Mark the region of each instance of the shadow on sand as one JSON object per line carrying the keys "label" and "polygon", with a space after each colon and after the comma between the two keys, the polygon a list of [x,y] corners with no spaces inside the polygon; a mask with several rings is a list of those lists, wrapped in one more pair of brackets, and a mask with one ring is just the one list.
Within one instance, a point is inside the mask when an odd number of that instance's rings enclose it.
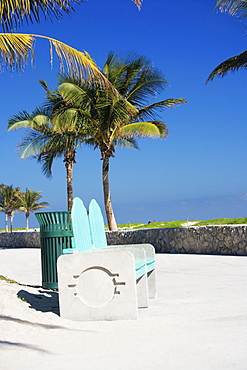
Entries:
{"label": "shadow on sand", "polygon": [[17,348],[26,349],[30,350],[30,349],[38,351],[45,353],[51,353],[39,347],[22,343],[16,342],[4,341],[0,341],[0,348],[2,347],[3,349],[8,347]]}
{"label": "shadow on sand", "polygon": [[43,290],[41,289],[37,291],[37,294],[31,293],[23,289],[24,290],[20,290],[17,294],[17,297],[30,304],[30,308],[37,310],[35,311],[47,312],[51,312],[56,314],[59,315],[59,309],[58,292],[49,290]]}

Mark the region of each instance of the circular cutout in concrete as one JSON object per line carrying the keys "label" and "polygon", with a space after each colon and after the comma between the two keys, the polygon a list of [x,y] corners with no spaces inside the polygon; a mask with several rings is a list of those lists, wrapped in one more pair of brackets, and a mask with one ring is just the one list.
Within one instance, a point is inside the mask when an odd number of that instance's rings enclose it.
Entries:
{"label": "circular cutout in concrete", "polygon": [[86,304],[93,307],[100,307],[105,305],[109,303],[113,299],[114,295],[114,285],[112,277],[106,270],[99,267],[95,267],[90,269],[83,271],[78,278],[76,282],[76,286],[77,296]]}

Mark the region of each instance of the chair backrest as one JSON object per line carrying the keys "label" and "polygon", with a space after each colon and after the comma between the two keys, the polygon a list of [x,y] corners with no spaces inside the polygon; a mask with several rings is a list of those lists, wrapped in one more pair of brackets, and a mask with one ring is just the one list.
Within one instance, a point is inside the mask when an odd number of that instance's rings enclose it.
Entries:
{"label": "chair backrest", "polygon": [[95,199],[92,199],[89,206],[89,221],[91,232],[93,247],[94,248],[102,248],[107,247],[107,241],[105,232],[104,221],[101,210],[98,204]]}
{"label": "chair backrest", "polygon": [[73,236],[72,243],[74,248],[79,252],[91,252],[93,248],[92,244],[92,240],[90,231],[89,222],[87,211],[81,199],[76,196],[73,200],[73,204],[71,214],[73,232]]}

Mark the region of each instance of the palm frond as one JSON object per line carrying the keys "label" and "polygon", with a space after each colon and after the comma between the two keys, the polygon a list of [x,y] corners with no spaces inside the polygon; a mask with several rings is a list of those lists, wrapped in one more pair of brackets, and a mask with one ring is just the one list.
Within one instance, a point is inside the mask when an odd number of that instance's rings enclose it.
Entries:
{"label": "palm frond", "polygon": [[15,68],[18,70],[22,70],[26,64],[30,53],[32,61],[34,60],[34,53],[33,44],[35,39],[39,38],[48,40],[50,44],[50,59],[52,64],[53,56],[53,49],[56,53],[60,64],[61,71],[66,70],[81,79],[94,79],[99,83],[110,88],[112,88],[110,83],[99,70],[95,63],[87,52],[81,52],[62,42],[47,36],[30,34],[10,33],[0,33],[0,54],[2,69],[4,65],[8,69],[12,70]]}
{"label": "palm frond", "polygon": [[247,16],[247,1],[245,0],[218,0],[215,5],[215,9],[219,9],[222,12],[226,12],[230,14],[231,15],[240,17],[240,19],[246,18]]}
{"label": "palm frond", "polygon": [[66,109],[56,113],[52,120],[54,133],[62,134],[65,133],[68,135],[70,132],[74,134],[76,133],[79,126],[78,121],[79,123],[80,117],[80,112],[78,109],[74,108],[68,108]]}
{"label": "palm frond", "polygon": [[217,76],[221,76],[222,77],[226,75],[229,71],[236,71],[241,68],[247,69],[247,50],[244,51],[244,52],[236,56],[232,57],[218,65],[209,76],[206,82],[207,83],[212,80]]}
{"label": "palm frond", "polygon": [[35,131],[27,131],[26,136],[22,138],[22,142],[17,145],[20,156],[20,158],[31,158],[29,157],[37,158],[40,153],[41,152],[42,152],[49,139],[49,137],[43,134],[43,132],[40,133]]}
{"label": "palm frond", "polygon": [[47,127],[50,123],[50,119],[47,115],[41,114],[36,114],[33,119],[33,127],[37,128],[39,126],[43,128],[43,127]]}
{"label": "palm frond", "polygon": [[157,117],[157,112],[163,110],[163,108],[171,108],[176,107],[180,105],[188,103],[187,101],[186,101],[182,98],[175,99],[171,98],[165,100],[140,108],[136,117],[140,118],[150,117],[155,118],[156,115]]}
{"label": "palm frond", "polygon": [[99,122],[101,122],[100,127],[100,131],[109,137],[109,142],[113,142],[113,141],[116,136],[116,134],[122,126],[131,121],[133,116],[139,111],[124,99],[114,98],[109,104],[104,107],[99,105],[97,108],[99,113]]}
{"label": "palm frond", "polygon": [[173,99],[175,98],[170,98],[165,100],[164,100],[153,104],[149,106],[146,107],[149,108],[147,107],[152,108],[171,108],[176,107],[180,105],[189,103],[182,98]]}
{"label": "palm frond", "polygon": [[160,138],[165,139],[168,135],[169,132],[168,129],[167,125],[162,122],[164,121],[154,120],[156,121],[151,121],[151,123],[155,125],[159,131]]}
{"label": "palm frond", "polygon": [[58,153],[50,152],[46,153],[43,153],[39,156],[38,161],[38,162],[42,162],[42,171],[45,176],[49,178],[53,177],[52,176],[52,168],[53,162],[56,157],[60,157],[63,155],[58,155]]}
{"label": "palm frond", "polygon": [[[45,19],[53,20],[51,18],[60,19],[63,15],[63,13],[69,14],[74,11],[72,4],[77,4],[83,2],[83,0],[11,0],[13,1],[5,0],[1,0],[0,9],[0,23],[4,31],[8,31],[21,25],[24,20],[27,24],[30,23],[39,22],[41,19],[41,15]],[[137,6],[140,11],[142,0],[132,0]]]}
{"label": "palm frond", "polygon": [[118,81],[120,76],[125,72],[126,68],[125,64],[123,62],[119,57],[119,56],[112,51],[111,50],[108,54],[106,61],[103,68],[103,72],[111,83],[118,89],[119,85]]}
{"label": "palm frond", "polygon": [[158,121],[154,122],[139,122],[128,124],[121,128],[121,133],[124,135],[128,135],[133,138],[143,137],[158,138],[163,138],[167,136],[168,132],[166,125]]}
{"label": "palm frond", "polygon": [[132,0],[137,6],[140,11],[142,4],[143,0]]}
{"label": "palm frond", "polygon": [[7,0],[1,0],[0,9],[0,23],[2,27],[6,31],[8,31],[19,26],[24,20],[28,23],[40,22],[41,15],[46,19],[50,19],[54,18],[58,19],[62,18],[63,12],[70,14],[74,9],[71,3],[79,3],[84,0],[13,0],[11,1]]}
{"label": "palm frond", "polygon": [[50,203],[48,202],[43,201],[45,202],[40,202],[39,204],[35,206],[37,208],[35,209],[46,208],[50,208],[48,207]]}
{"label": "palm frond", "polygon": [[47,92],[51,91],[49,90],[47,82],[44,80],[38,80],[43,89]]}
{"label": "palm frond", "polygon": [[89,81],[79,80],[76,76],[63,74],[59,73],[59,81],[60,83],[58,87],[60,98],[62,97],[65,102],[66,102],[66,106],[70,106],[70,105],[79,107],[84,110],[87,107],[94,105],[95,99],[101,96],[101,100],[102,104],[107,100],[107,95],[104,90],[107,90],[107,94],[112,94],[117,93],[114,95],[119,95],[114,88],[112,90],[105,89],[104,86],[100,86],[92,80]]}
{"label": "palm frond", "polygon": [[83,101],[83,97],[86,95],[86,91],[79,86],[71,82],[64,82],[58,86],[58,88],[62,97],[69,103],[67,104],[73,104],[78,105]]}
{"label": "palm frond", "polygon": [[160,72],[152,68],[147,68],[140,73],[142,74],[139,75],[136,83],[130,87],[129,91],[124,95],[132,104],[140,106],[144,104],[149,100],[151,96],[155,96],[165,90],[169,82],[160,74]]}
{"label": "palm frond", "polygon": [[116,138],[113,142],[113,144],[118,146],[121,147],[133,149],[140,149],[135,139],[131,137],[125,137],[127,138],[122,137],[124,138]]}
{"label": "palm frond", "polygon": [[15,66],[16,70],[22,70],[27,62],[29,56],[29,52],[31,52],[31,56],[32,62],[34,59],[33,50],[33,46],[34,38],[32,35],[16,34],[6,34],[0,33],[0,49],[1,67],[2,70],[5,65],[7,69],[13,70]]}
{"label": "palm frond", "polygon": [[39,132],[50,129],[50,120],[48,115],[46,114],[47,112],[38,108],[36,108],[32,114],[28,114],[25,110],[20,112],[19,113],[14,115],[9,119],[8,124],[8,131],[9,131],[28,128],[30,129],[34,129]]}
{"label": "palm frond", "polygon": [[158,69],[153,67],[149,59],[132,52],[123,58],[111,51],[108,55],[103,71],[111,83],[117,89],[121,96],[125,97],[128,101],[134,105],[141,106],[149,101],[150,96],[156,96],[156,94],[163,91],[167,86],[168,82],[164,77],[164,76]]}
{"label": "palm frond", "polygon": [[20,112],[19,113],[12,116],[11,117],[8,121],[8,131],[15,130],[22,128],[25,128],[30,127],[30,122],[32,119],[32,118],[28,113],[28,112],[24,110]]}

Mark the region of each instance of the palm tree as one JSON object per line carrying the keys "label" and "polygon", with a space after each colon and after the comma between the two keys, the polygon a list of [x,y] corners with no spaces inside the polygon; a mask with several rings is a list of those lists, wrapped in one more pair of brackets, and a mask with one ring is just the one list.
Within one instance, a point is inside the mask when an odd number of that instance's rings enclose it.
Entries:
{"label": "palm tree", "polygon": [[84,139],[86,132],[84,128],[77,124],[78,120],[77,111],[67,107],[62,95],[57,91],[51,92],[48,88],[45,81],[40,81],[47,93],[47,102],[40,108],[36,108],[30,115],[25,111],[20,112],[10,118],[8,125],[8,130],[27,129],[26,135],[18,146],[21,158],[26,158],[30,157],[35,158],[42,163],[42,171],[47,177],[51,177],[52,173],[52,165],[55,158],[63,157],[66,169],[67,195],[68,210],[71,210],[73,198],[73,188],[72,184],[73,178],[73,166],[76,161],[76,153],[77,147],[81,144]]}
{"label": "palm tree", "polygon": [[[22,70],[30,54],[33,60],[34,52],[33,44],[35,39],[40,38],[49,40],[50,44],[51,61],[53,48],[58,56],[59,63],[62,69],[66,66],[69,72],[77,73],[79,78],[91,76],[97,77],[100,82],[106,82],[93,61],[87,52],[81,52],[59,41],[47,36],[31,34],[9,33],[5,31],[13,31],[25,21],[28,23],[40,22],[41,15],[46,19],[57,18],[61,18],[64,12],[68,14],[74,11],[73,7],[70,3],[79,3],[84,0],[14,0],[12,1],[7,0],[1,1],[0,14],[0,24],[5,32],[0,34],[0,57],[7,68],[11,69],[16,68]],[[140,10],[142,0],[132,0]]]}
{"label": "palm tree", "polygon": [[35,192],[37,191],[26,189],[26,190],[23,194],[21,191],[18,195],[19,205],[20,212],[21,211],[25,212],[26,216],[26,232],[28,232],[29,225],[28,224],[30,214],[33,212],[43,208],[48,208],[49,203],[47,202],[39,202],[40,199],[41,201],[42,196],[40,195],[41,191]]}
{"label": "palm tree", "polygon": [[32,156],[43,162],[43,172],[49,176],[54,158],[64,155],[67,177],[68,208],[70,211],[72,204],[72,169],[75,162],[76,149],[83,141],[100,149],[102,160],[102,174],[105,206],[109,228],[114,231],[117,227],[112,207],[109,182],[109,161],[114,155],[116,145],[138,148],[136,138],[145,136],[165,138],[167,134],[167,128],[165,124],[157,119],[157,111],[164,108],[173,107],[185,103],[185,99],[168,99],[151,104],[145,105],[149,98],[160,92],[166,87],[167,83],[162,74],[152,67],[148,59],[134,55],[124,60],[110,52],[104,67],[104,73],[115,89],[109,90],[100,85],[94,80],[82,81],[75,76],[60,75],[60,84],[57,90],[53,91],[49,90],[45,82],[40,82],[45,89],[48,102],[41,110],[37,109],[30,115],[24,111],[12,117],[9,121],[8,130],[23,128],[30,129],[20,145],[21,158]]}
{"label": "palm tree", "polygon": [[13,222],[14,214],[19,208],[19,203],[18,196],[20,189],[21,188],[14,188],[13,185],[8,186],[1,183],[0,188],[0,211],[5,213],[5,228],[7,233],[8,231],[8,220],[10,217],[10,229],[12,233],[13,226]]}
{"label": "palm tree", "polygon": [[[236,56],[232,57],[221,63],[215,68],[209,76],[206,82],[213,80],[217,75],[222,77],[226,75],[230,71],[235,71],[241,68],[247,68],[247,49],[245,51]],[[215,6],[215,8],[220,10],[222,12],[227,12],[232,15],[241,17],[239,19],[243,19],[247,17],[247,0],[218,0]]]}
{"label": "palm tree", "polygon": [[69,100],[75,104],[83,118],[91,124],[91,131],[88,138],[84,141],[100,149],[102,162],[102,175],[105,207],[109,228],[116,231],[117,227],[112,206],[109,182],[109,166],[110,158],[114,156],[116,145],[134,148],[138,148],[136,139],[140,137],[165,138],[168,133],[167,127],[164,123],[157,119],[157,112],[165,108],[174,107],[187,102],[183,99],[168,99],[150,104],[146,105],[155,95],[165,89],[167,82],[164,78],[163,74],[153,67],[147,58],[136,55],[131,55],[125,59],[121,59],[117,54],[110,53],[105,64],[103,71],[107,78],[115,88],[117,92],[109,92],[103,87],[99,88],[93,81],[89,81],[83,82],[70,77],[61,79],[60,92]]}

